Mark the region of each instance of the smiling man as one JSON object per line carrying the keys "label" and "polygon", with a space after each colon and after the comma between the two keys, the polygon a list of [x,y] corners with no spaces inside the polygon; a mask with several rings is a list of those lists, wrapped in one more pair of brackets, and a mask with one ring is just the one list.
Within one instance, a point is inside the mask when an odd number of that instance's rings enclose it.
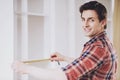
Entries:
{"label": "smiling man", "polygon": [[100,3],[96,1],[91,1],[87,3],[86,3],[81,6],[79,10],[80,10],[82,22],[82,27],[86,36],[90,38],[90,40],[84,44],[84,47],[81,56],[74,60],[75,59],[71,59],[65,56],[59,55],[61,54],[57,52],[52,55],[52,56],[54,55],[58,56],[56,58],[52,58],[52,60],[61,60],[71,62],[71,63],[67,65],[67,66],[63,68],[63,70],[66,74],[68,80],[115,80],[115,75],[117,67],[116,54],[112,44],[108,38],[106,34],[105,29],[107,28],[106,23],[107,25],[107,11],[105,7],[105,6]]}
{"label": "smiling man", "polygon": [[80,9],[82,21],[83,25],[82,23],[84,31],[86,36],[90,37],[91,38],[95,36],[104,31],[105,28],[106,30],[106,24],[107,20],[106,22],[107,13],[106,8],[103,6],[98,6],[101,4],[94,2],[93,4],[91,1],[91,6],[86,4],[87,5],[82,6]]}
{"label": "smiling man", "polygon": [[[69,64],[61,69],[62,70],[57,70],[51,69],[53,70],[39,68],[28,65],[21,62],[15,62],[13,65],[13,69],[17,72],[22,73],[26,73],[40,79],[57,80],[115,80],[115,75],[117,67],[116,56],[116,54],[112,44],[108,38],[106,34],[105,29],[108,27],[106,26],[107,20],[107,12],[105,6],[100,3],[96,1],[91,1],[84,4],[80,7],[80,10],[82,22],[82,27],[86,36],[90,38],[90,40],[84,44],[84,49],[83,47],[82,54],[76,59],[70,58],[67,56],[61,55],[60,53],[56,52],[51,55],[51,61],[64,61],[69,62]],[[54,56],[56,57],[53,57]]]}
{"label": "smiling man", "polygon": [[65,72],[68,78],[68,80],[77,80],[75,79],[84,80],[115,80],[116,66],[117,66],[116,59],[115,55],[116,55],[112,44],[108,38],[106,34],[105,29],[107,28],[106,23],[107,25],[107,11],[105,7],[100,3],[96,1],[93,1],[86,3],[80,7],[80,11],[81,15],[82,23],[85,35],[91,39],[85,44],[83,49],[82,54],[79,58],[75,59],[73,62],[63,69]]}

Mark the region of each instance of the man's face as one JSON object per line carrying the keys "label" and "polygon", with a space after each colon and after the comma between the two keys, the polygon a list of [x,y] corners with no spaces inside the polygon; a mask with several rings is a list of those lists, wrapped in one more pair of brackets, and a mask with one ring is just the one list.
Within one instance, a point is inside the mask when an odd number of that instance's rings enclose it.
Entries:
{"label": "man's face", "polygon": [[82,25],[85,35],[91,38],[95,36],[104,31],[104,26],[106,23],[106,21],[105,20],[99,21],[97,13],[93,10],[84,10],[81,17],[82,19]]}

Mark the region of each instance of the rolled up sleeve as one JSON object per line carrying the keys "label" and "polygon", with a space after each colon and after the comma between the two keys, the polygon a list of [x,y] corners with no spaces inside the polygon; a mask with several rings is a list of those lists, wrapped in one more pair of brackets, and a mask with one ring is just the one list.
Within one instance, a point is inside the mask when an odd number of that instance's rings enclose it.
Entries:
{"label": "rolled up sleeve", "polygon": [[92,46],[81,54],[83,55],[81,56],[73,61],[73,62],[69,64],[65,67],[62,68],[62,69],[65,73],[67,77],[68,80],[77,80],[77,79],[85,74],[90,71],[95,69],[95,68],[100,66],[102,63],[103,59],[105,55],[105,51],[104,48],[102,48],[98,46]]}

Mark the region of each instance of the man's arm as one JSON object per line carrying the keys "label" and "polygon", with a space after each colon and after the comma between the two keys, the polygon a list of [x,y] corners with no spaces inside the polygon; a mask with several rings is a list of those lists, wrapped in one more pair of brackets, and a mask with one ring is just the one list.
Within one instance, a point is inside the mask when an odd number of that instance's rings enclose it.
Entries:
{"label": "man's arm", "polygon": [[[103,50],[105,49],[98,46],[91,46],[93,47],[89,48],[89,50],[87,48],[87,51],[86,51],[81,55],[83,56],[81,56],[73,61],[73,62],[69,64],[65,67],[63,67],[63,70],[67,76],[68,80],[76,80],[80,77],[81,77],[90,71],[96,69],[94,68],[99,67],[99,64],[102,64],[102,60],[103,60],[106,54],[105,50]],[[89,51],[89,54],[88,52]]]}
{"label": "man's arm", "polygon": [[72,57],[65,56],[57,52],[55,52],[51,55],[51,59],[50,57],[51,61],[65,61],[69,63],[70,63],[76,59],[74,58],[70,58]]}
{"label": "man's arm", "polygon": [[67,80],[67,78],[65,74],[62,70],[58,69],[44,69],[33,66],[28,65],[21,62],[18,62],[18,61],[14,63],[13,64],[12,66],[16,73],[17,72],[23,74],[28,74],[39,79],[50,80]]}
{"label": "man's arm", "polygon": [[29,66],[28,70],[29,68],[28,73],[28,74],[39,79],[53,80],[67,80],[67,78],[65,74],[62,70],[58,69],[44,69],[31,66]]}

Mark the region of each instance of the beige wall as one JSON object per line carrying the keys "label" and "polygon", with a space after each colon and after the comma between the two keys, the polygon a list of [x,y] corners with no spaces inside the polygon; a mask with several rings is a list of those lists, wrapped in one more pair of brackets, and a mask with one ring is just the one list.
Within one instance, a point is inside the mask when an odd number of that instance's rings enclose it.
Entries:
{"label": "beige wall", "polygon": [[[113,40],[114,44],[117,51],[117,56],[118,54],[117,58],[118,56],[118,62],[120,62],[120,0],[115,0],[115,4],[113,5],[115,5],[114,10],[114,14],[113,19],[114,21],[113,22],[114,28],[113,26],[114,31],[113,32],[113,37],[114,35]],[[120,63],[118,63],[117,77],[117,80],[120,80]]]}

